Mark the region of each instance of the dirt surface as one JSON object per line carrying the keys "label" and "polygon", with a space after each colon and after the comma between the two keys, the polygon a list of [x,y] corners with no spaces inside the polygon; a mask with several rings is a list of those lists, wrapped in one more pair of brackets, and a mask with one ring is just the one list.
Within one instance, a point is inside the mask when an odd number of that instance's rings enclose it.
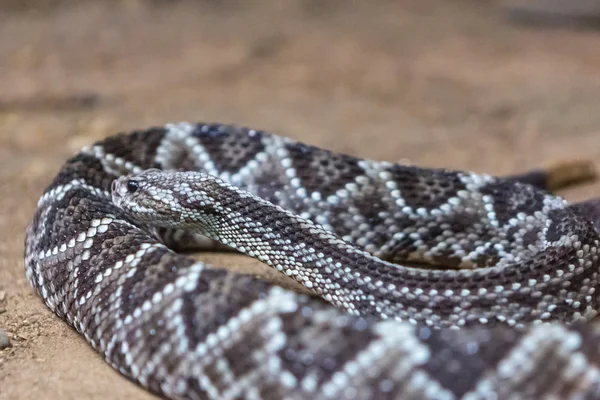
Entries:
{"label": "dirt surface", "polygon": [[[30,289],[23,270],[23,233],[41,192],[67,157],[84,145],[115,132],[181,120],[231,122],[271,130],[314,144],[361,156],[392,161],[405,160],[427,166],[441,166],[501,174],[514,173],[562,159],[585,157],[597,160],[600,153],[600,31],[536,30],[509,25],[497,5],[486,1],[382,1],[358,2],[313,0],[248,2],[242,1],[82,1],[73,6],[63,1],[22,2],[0,0],[0,309],[0,324],[13,346],[0,351],[0,399],[148,399],[153,397],[115,373],[72,329],[52,315]],[[204,253],[200,259],[254,273],[266,269],[245,257]],[[591,184],[563,193],[569,200],[580,200],[600,193],[600,184]]]}

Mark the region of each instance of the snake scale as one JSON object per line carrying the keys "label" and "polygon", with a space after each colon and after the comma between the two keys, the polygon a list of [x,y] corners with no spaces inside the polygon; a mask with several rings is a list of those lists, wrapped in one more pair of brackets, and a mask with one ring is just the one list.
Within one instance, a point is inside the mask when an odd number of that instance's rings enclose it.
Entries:
{"label": "snake scale", "polygon": [[[179,399],[600,399],[600,325],[589,321],[598,313],[598,234],[594,227],[600,207],[595,201],[570,205],[527,176],[510,178],[365,160],[325,150],[265,132],[231,125],[181,123],[114,135],[83,149],[67,161],[42,196],[25,238],[26,276],[48,307],[72,326],[121,374],[161,397]],[[255,278],[208,265],[174,250],[204,246],[208,238],[254,257],[301,283],[312,295],[298,293]]]}

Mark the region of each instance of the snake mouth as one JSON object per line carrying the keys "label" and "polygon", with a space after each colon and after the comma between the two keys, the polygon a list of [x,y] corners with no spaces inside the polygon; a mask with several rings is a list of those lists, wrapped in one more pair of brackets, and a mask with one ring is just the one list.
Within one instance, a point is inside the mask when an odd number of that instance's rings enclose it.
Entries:
{"label": "snake mouth", "polygon": [[113,203],[119,207],[121,207],[127,194],[126,188],[123,182],[125,177],[120,177],[116,179],[111,183],[111,195]]}

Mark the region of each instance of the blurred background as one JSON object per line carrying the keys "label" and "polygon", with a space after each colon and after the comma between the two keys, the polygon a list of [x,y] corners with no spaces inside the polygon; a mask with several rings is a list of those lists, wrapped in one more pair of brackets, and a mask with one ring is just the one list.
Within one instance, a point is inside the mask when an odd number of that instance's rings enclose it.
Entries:
{"label": "blurred background", "polygon": [[[102,1],[0,0],[0,271],[0,327],[13,346],[0,351],[0,399],[112,398],[148,399],[152,397],[117,375],[65,324],[52,316],[30,289],[23,270],[23,232],[34,211],[38,197],[67,157],[84,145],[111,134],[180,120],[233,123],[273,131],[308,143],[359,156],[388,161],[406,161],[425,166],[457,168],[502,175],[542,166],[557,160],[580,158],[600,159],[600,29],[600,6],[596,0],[539,0],[502,2],[489,0],[287,0],[180,0],[108,0]],[[572,201],[600,195],[600,185],[594,184],[569,190],[563,194]]]}

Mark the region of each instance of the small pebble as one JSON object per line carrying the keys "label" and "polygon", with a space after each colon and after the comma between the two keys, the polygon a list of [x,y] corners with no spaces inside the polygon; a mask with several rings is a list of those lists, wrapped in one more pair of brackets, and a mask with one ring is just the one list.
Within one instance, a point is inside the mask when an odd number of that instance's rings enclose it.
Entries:
{"label": "small pebble", "polygon": [[6,348],[12,347],[12,345],[8,336],[4,330],[0,328],[0,351]]}

